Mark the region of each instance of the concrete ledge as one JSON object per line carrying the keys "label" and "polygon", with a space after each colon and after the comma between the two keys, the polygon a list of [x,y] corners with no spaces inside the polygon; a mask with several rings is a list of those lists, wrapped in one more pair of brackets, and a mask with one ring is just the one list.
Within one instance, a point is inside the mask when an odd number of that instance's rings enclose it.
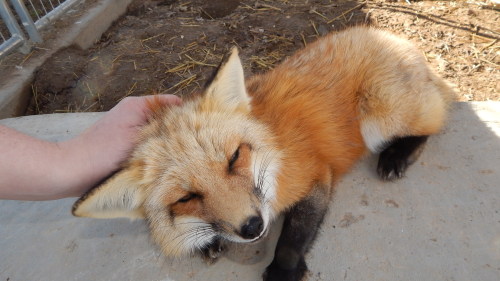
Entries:
{"label": "concrete ledge", "polygon": [[[308,280],[378,280],[391,281],[410,280],[499,281],[500,270],[500,102],[457,103],[447,127],[442,134],[431,138],[420,159],[410,169],[406,178],[388,183],[377,180],[374,171],[377,157],[367,157],[338,185],[336,194],[317,241],[308,258],[311,274]],[[196,258],[176,260],[163,257],[149,241],[146,225],[142,221],[81,219],[70,216],[70,208],[74,199],[47,202],[0,201],[0,261],[0,280],[260,280],[260,275],[271,259],[277,231],[272,232],[271,238],[258,245],[232,248],[228,255],[211,267]],[[26,117],[4,120],[0,122],[39,137],[55,141],[69,138],[94,122],[100,114],[85,113]]]}
{"label": "concrete ledge", "polygon": [[30,98],[31,84],[33,77],[35,71],[56,52],[71,45],[75,45],[83,49],[86,49],[96,42],[115,20],[125,13],[128,6],[133,0],[100,0],[95,3],[80,17],[75,19],[74,24],[63,30],[60,35],[58,34],[55,39],[50,39],[43,43],[46,52],[28,60],[22,67],[17,68],[13,68],[13,72],[6,76],[1,78],[0,83],[0,119],[23,115]]}
{"label": "concrete ledge", "polygon": [[105,1],[101,1],[97,6],[93,8],[81,19],[75,23],[81,27],[74,31],[78,32],[66,43],[69,45],[74,44],[82,49],[87,49],[100,39],[102,34],[109,28],[112,23],[126,12],[128,5],[134,0],[107,0]]}
{"label": "concrete ledge", "polygon": [[13,128],[28,135],[41,139],[54,142],[67,140],[79,134],[98,120],[105,112],[93,112],[91,113],[65,113],[41,115],[33,115],[0,120],[0,124]]}

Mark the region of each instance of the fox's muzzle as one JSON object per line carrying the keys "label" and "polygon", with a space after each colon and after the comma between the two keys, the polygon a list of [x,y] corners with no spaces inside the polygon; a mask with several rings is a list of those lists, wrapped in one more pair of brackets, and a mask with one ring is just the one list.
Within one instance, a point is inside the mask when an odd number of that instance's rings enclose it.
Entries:
{"label": "fox's muzzle", "polygon": [[260,215],[258,216],[254,216],[249,218],[246,223],[245,222],[242,226],[239,234],[242,238],[250,240],[260,236],[263,231],[264,227],[264,222],[261,216]]}

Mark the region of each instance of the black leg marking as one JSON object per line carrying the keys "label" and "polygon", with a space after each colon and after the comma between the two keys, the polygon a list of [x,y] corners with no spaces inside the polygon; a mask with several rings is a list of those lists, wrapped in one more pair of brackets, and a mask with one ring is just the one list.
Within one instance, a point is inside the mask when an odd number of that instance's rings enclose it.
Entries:
{"label": "black leg marking", "polygon": [[217,238],[213,241],[213,242],[201,250],[201,254],[204,261],[209,265],[213,264],[218,261],[218,259],[222,254],[225,250],[223,241],[221,239]]}
{"label": "black leg marking", "polygon": [[378,175],[384,180],[392,180],[403,177],[408,166],[415,162],[421,153],[428,138],[428,136],[409,136],[394,139],[389,146],[380,153],[377,170]]}
{"label": "black leg marking", "polygon": [[322,186],[316,186],[312,194],[297,204],[286,214],[281,235],[278,241],[273,262],[267,267],[262,279],[268,281],[301,281],[308,269],[304,256],[311,247],[316,237],[318,231],[328,207],[329,197],[329,188]]}

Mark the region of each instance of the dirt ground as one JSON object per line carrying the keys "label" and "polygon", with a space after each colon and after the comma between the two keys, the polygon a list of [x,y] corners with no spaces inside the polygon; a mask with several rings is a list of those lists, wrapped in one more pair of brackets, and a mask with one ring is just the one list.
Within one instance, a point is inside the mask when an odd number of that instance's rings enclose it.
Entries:
{"label": "dirt ground", "polygon": [[500,100],[500,29],[500,11],[488,1],[409,1],[396,2],[380,0],[376,1],[288,0],[217,0],[213,1],[195,0],[180,0],[148,1],[136,0],[129,8],[127,14],[118,20],[113,25],[92,48],[84,51],[70,48],[61,51],[37,71],[33,85],[33,99],[26,114],[41,114],[57,112],[107,111],[125,96],[159,93],[171,93],[183,96],[200,88],[226,52],[233,45],[239,46],[247,75],[268,70],[298,49],[330,31],[343,29],[350,25],[369,24],[390,30],[415,43],[438,73],[456,86],[459,101]]}

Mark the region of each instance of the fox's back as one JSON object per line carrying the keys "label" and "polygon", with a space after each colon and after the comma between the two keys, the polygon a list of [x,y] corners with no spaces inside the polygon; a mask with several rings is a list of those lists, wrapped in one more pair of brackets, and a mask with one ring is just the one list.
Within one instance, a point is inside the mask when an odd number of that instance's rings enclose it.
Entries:
{"label": "fox's back", "polygon": [[422,54],[408,42],[384,31],[365,27],[355,27],[342,32],[331,34],[309,45],[268,73],[254,76],[247,81],[247,87],[252,99],[253,115],[268,125],[277,137],[280,148],[290,152],[286,155],[293,160],[289,162],[302,163],[299,167],[292,167],[291,173],[298,172],[310,178],[303,180],[316,180],[326,173],[332,173],[333,180],[347,171],[363,154],[367,147],[374,151],[392,138],[399,135],[425,135],[437,132],[443,123],[446,105],[450,99],[452,91],[429,69]]}

